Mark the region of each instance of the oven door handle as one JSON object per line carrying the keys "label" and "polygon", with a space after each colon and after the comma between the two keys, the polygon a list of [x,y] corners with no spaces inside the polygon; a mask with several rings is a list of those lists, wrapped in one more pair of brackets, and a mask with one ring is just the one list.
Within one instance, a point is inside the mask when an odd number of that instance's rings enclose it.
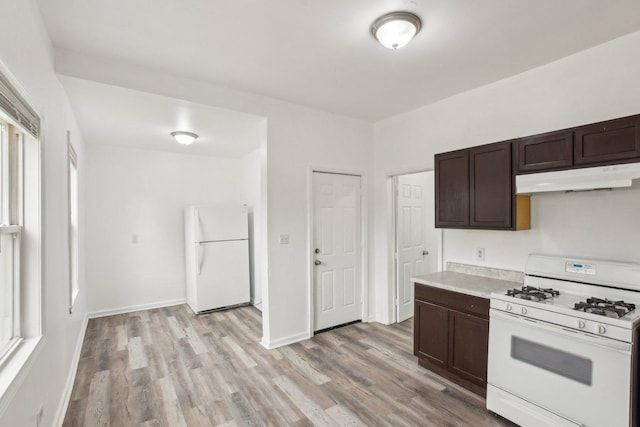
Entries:
{"label": "oven door handle", "polygon": [[494,319],[518,323],[525,326],[533,327],[540,329],[559,335],[579,341],[586,342],[612,350],[616,350],[627,355],[631,353],[631,344],[609,338],[600,337],[582,332],[569,329],[560,326],[537,320],[523,318],[513,315],[504,313],[494,309],[490,309],[490,322]]}

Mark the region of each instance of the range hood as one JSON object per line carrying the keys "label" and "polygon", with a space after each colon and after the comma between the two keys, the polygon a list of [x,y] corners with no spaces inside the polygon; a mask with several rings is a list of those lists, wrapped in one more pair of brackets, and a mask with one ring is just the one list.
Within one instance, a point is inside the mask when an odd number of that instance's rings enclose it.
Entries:
{"label": "range hood", "polygon": [[544,192],[567,191],[579,191],[614,188],[629,187],[633,185],[635,180],[640,183],[640,162],[614,165],[575,169],[560,171],[529,174],[516,176],[516,194],[527,194]]}

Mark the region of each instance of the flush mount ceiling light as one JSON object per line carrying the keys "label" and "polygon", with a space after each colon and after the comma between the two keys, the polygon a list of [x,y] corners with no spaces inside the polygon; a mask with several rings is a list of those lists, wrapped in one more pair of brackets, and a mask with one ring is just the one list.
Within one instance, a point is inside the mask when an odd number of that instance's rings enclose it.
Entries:
{"label": "flush mount ceiling light", "polygon": [[398,49],[409,43],[412,39],[421,29],[421,20],[417,15],[407,12],[398,11],[386,14],[378,18],[371,27],[371,31],[374,37],[385,47],[391,49]]}
{"label": "flush mount ceiling light", "polygon": [[193,143],[198,137],[198,135],[194,133],[190,132],[180,131],[174,131],[176,132],[171,132],[171,134],[178,143],[184,145],[189,145]]}

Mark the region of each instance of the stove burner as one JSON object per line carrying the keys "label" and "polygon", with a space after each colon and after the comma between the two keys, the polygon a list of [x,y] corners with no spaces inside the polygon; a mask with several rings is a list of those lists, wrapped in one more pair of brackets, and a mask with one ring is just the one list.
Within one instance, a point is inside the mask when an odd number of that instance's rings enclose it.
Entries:
{"label": "stove burner", "polygon": [[512,289],[507,291],[507,296],[511,296],[522,299],[534,301],[543,301],[554,297],[555,296],[559,295],[559,291],[549,288],[538,288],[530,286],[524,286],[520,289]]}
{"label": "stove burner", "polygon": [[626,303],[623,301],[611,301],[607,299],[601,299],[593,297],[592,298],[588,298],[586,302],[575,303],[574,309],[599,315],[615,318],[620,318],[635,310],[635,304],[630,303]]}

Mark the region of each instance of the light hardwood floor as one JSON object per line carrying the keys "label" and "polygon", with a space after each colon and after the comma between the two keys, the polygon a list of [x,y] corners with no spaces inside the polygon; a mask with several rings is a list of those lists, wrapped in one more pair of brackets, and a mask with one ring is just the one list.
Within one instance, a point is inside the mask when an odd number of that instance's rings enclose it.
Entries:
{"label": "light hardwood floor", "polygon": [[287,426],[326,425],[373,426],[507,426],[511,424],[486,412],[483,400],[418,366],[412,351],[412,320],[391,326],[359,323],[316,335],[313,339],[268,351],[258,343],[261,335],[261,313],[251,306],[196,316],[184,305],[94,319],[89,322],[74,387],[64,423],[65,426],[217,426]]}

